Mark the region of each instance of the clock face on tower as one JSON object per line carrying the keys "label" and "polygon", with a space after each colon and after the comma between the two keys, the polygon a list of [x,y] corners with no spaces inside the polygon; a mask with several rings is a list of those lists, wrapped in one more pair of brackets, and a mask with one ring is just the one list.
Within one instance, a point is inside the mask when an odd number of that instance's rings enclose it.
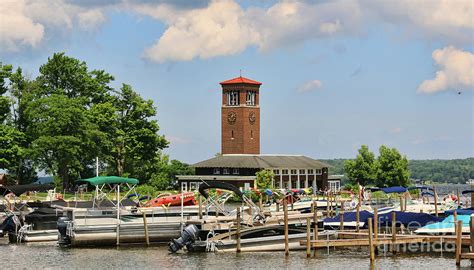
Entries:
{"label": "clock face on tower", "polygon": [[251,111],[249,114],[249,120],[250,124],[254,125],[253,124],[255,123],[256,119],[256,115],[254,111]]}
{"label": "clock face on tower", "polygon": [[231,125],[235,123],[237,119],[237,114],[234,112],[230,112],[227,117],[227,119],[229,123],[230,125],[231,123]]}

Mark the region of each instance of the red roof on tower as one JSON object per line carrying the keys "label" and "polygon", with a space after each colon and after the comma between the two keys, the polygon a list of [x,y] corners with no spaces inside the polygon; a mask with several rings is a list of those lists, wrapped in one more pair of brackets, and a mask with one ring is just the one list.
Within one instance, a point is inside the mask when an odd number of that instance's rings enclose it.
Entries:
{"label": "red roof on tower", "polygon": [[234,84],[248,84],[261,85],[262,83],[240,76],[235,78],[221,82],[220,83],[221,85]]}

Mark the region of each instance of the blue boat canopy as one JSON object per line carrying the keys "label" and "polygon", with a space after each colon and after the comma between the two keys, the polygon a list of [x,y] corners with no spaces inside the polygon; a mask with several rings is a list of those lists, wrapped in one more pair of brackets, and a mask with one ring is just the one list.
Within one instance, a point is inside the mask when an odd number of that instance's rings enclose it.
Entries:
{"label": "blue boat canopy", "polygon": [[407,188],[399,186],[393,186],[395,187],[378,188],[379,187],[374,188],[370,188],[370,189],[372,192],[377,191],[382,191],[386,193],[403,193],[407,191]]}

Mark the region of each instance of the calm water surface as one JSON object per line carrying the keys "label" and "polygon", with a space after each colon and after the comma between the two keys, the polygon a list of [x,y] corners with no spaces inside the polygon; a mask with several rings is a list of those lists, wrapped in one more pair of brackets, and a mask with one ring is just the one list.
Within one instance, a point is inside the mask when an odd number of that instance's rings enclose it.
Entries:
{"label": "calm water surface", "polygon": [[[286,260],[283,252],[263,253],[224,253],[190,254],[186,253],[174,254],[168,254],[166,246],[157,246],[146,248],[140,247],[63,249],[53,244],[11,245],[0,243],[0,252],[2,259],[2,268],[6,266],[10,269],[154,269],[343,269],[347,270],[360,269],[370,269],[370,264],[367,249],[342,250],[332,251],[328,257],[326,250],[320,250],[317,258],[307,259],[304,251],[293,251]],[[378,256],[373,269],[456,269],[453,255],[434,254],[426,255],[414,254],[400,254],[396,256]],[[461,268],[470,269],[469,261],[464,261]]]}

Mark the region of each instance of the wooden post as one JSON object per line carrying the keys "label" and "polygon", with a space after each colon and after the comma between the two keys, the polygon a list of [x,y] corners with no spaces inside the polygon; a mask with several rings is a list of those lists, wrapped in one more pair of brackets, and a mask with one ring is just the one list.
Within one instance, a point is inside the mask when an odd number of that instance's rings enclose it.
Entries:
{"label": "wooden post", "polygon": [[362,203],[362,191],[360,187],[360,186],[359,184],[358,197],[358,206],[360,207]]}
{"label": "wooden post", "polygon": [[199,195],[199,210],[198,208],[199,214],[198,212],[199,219],[202,219],[203,218],[202,213],[202,197],[203,196]]}
{"label": "wooden post", "polygon": [[329,197],[329,193],[328,191],[326,198],[326,204],[327,202],[326,211],[326,216],[329,217],[330,217],[330,202]]}
{"label": "wooden post", "polygon": [[318,240],[318,225],[317,208],[317,202],[314,201],[312,205],[313,218],[314,228],[314,234],[313,238],[314,240]]}
{"label": "wooden post", "polygon": [[396,252],[395,246],[396,240],[396,230],[397,232],[396,225],[396,212],[394,211],[393,210],[391,215],[392,221],[391,227],[392,231],[392,243],[391,250],[394,255]]}
{"label": "wooden post", "polygon": [[285,241],[285,256],[288,256],[289,254],[289,244],[288,227],[288,206],[286,198],[285,197],[283,206],[284,212],[284,223]]}
{"label": "wooden post", "polygon": [[344,211],[340,211],[339,213],[340,217],[340,224],[339,229],[340,231],[344,230]]}
{"label": "wooden post", "polygon": [[457,210],[454,210],[453,215],[453,219],[455,224],[457,221]]}
{"label": "wooden post", "polygon": [[276,204],[276,212],[279,212],[280,210],[280,206],[279,202],[275,202]]}
{"label": "wooden post", "polygon": [[241,208],[239,207],[237,207],[236,224],[236,252],[239,253],[241,252],[241,245],[240,240],[241,236],[240,233],[241,215]]}
{"label": "wooden post", "polygon": [[474,252],[474,217],[472,214],[470,217],[470,251],[473,252]]}
{"label": "wooden post", "polygon": [[[474,252],[474,216],[471,215],[470,220],[470,251],[471,253]],[[474,264],[474,260],[471,260],[471,268],[472,268]]]}
{"label": "wooden post", "polygon": [[311,222],[310,218],[307,218],[306,223],[307,221],[307,229],[306,246],[306,254],[308,258],[311,257]]}
{"label": "wooden post", "polygon": [[260,192],[259,203],[259,207],[261,213],[263,210],[263,196]]}
{"label": "wooden post", "polygon": [[409,195],[408,191],[404,193],[404,208],[406,212],[407,206],[407,199]]}
{"label": "wooden post", "polygon": [[[474,193],[471,192],[471,208],[473,207],[474,201]],[[471,182],[471,190],[474,190],[474,182]],[[467,203],[466,206],[467,208]]]}
{"label": "wooden post", "polygon": [[457,199],[458,209],[460,206],[461,202],[460,198],[461,200],[460,193],[459,189],[457,189],[457,190]]}
{"label": "wooden post", "polygon": [[435,216],[438,216],[438,197],[437,192],[435,187],[433,186],[434,193],[434,197],[435,211]]}
{"label": "wooden post", "polygon": [[375,208],[374,211],[374,239],[377,240],[378,238],[378,208]]}
{"label": "wooden post", "polygon": [[360,205],[358,205],[356,209],[356,232],[359,232],[360,230],[360,224],[359,226],[360,220]]}
{"label": "wooden post", "polygon": [[455,252],[456,258],[456,265],[459,266],[461,261],[461,254],[462,244],[461,240],[462,234],[462,222],[461,220],[457,222],[456,227],[456,248]]}
{"label": "wooden post", "polygon": [[403,212],[404,212],[404,211],[403,202],[404,204],[403,198],[404,197],[400,196],[400,211]]}
{"label": "wooden post", "polygon": [[372,218],[368,218],[368,227],[369,233],[368,231],[369,242],[370,260],[370,261],[372,264],[375,260],[375,255],[373,238],[372,223]]}
{"label": "wooden post", "polygon": [[148,247],[150,244],[149,235],[148,230],[146,214],[145,212],[142,212],[143,218],[144,228],[146,244]]}

